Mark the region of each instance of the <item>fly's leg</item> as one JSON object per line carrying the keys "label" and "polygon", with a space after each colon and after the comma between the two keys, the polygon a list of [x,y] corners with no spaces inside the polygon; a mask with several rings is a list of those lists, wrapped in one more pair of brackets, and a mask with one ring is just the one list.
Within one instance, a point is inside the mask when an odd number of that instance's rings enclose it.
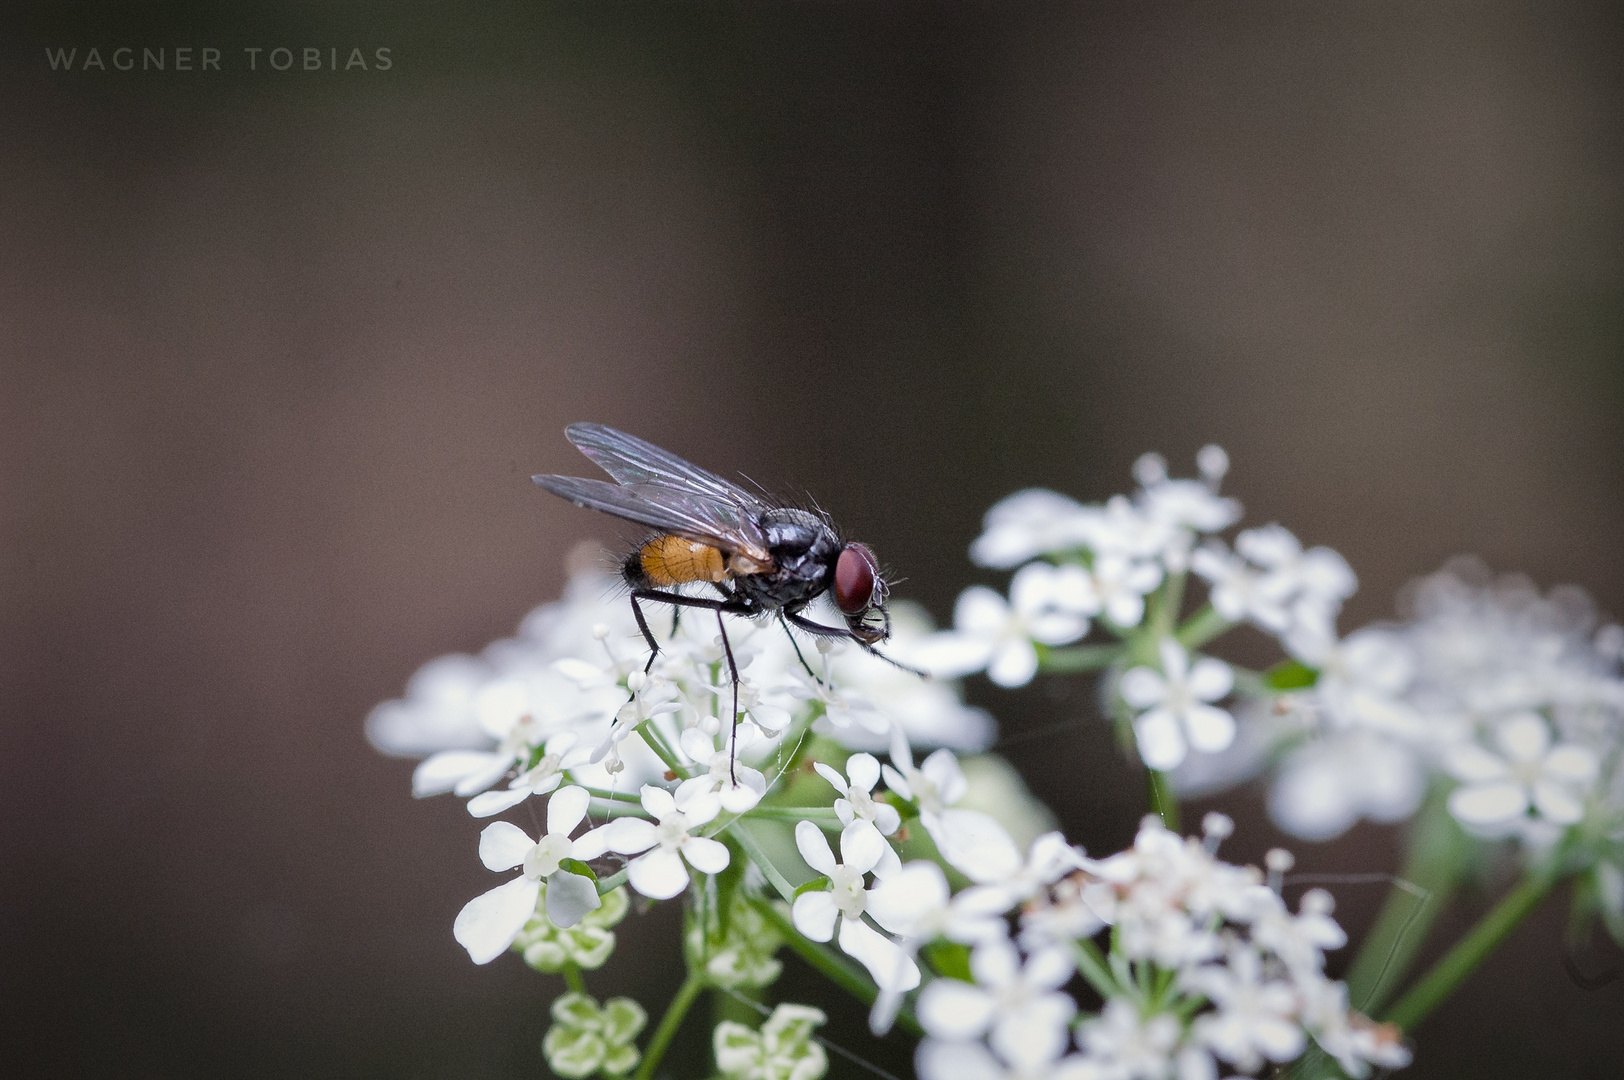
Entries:
{"label": "fly's leg", "polygon": [[739,690],[740,678],[722,617],[724,608],[718,607],[716,611],[721,639],[731,675],[733,696],[732,727],[730,738],[730,750],[729,769],[730,783],[736,786],[736,739],[739,720]]}
{"label": "fly's leg", "polygon": [[929,673],[919,670],[887,656],[872,645],[858,637],[848,629],[827,626],[814,622],[796,613],[785,613],[785,617],[797,627],[815,636],[853,641],[866,652],[899,669],[923,678],[930,678]]}
{"label": "fly's leg", "polygon": [[630,596],[630,600],[636,622],[650,650],[650,654],[644,669],[645,675],[649,672],[660,650],[657,641],[653,635],[638,602],[639,593],[634,591]]}
{"label": "fly's leg", "polygon": [[805,659],[785,617],[785,613],[780,609],[779,619],[802,667],[818,686],[825,686],[823,680],[813,671]]}

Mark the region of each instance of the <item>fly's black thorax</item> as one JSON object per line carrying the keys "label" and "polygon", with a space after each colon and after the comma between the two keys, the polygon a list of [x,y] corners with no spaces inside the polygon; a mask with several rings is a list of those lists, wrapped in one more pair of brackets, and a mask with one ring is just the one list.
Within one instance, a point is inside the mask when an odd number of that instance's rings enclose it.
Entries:
{"label": "fly's black thorax", "polygon": [[814,514],[794,508],[779,508],[768,512],[759,520],[776,567],[772,572],[745,576],[733,580],[738,591],[769,608],[803,605],[827,590],[841,547],[839,539],[823,520]]}

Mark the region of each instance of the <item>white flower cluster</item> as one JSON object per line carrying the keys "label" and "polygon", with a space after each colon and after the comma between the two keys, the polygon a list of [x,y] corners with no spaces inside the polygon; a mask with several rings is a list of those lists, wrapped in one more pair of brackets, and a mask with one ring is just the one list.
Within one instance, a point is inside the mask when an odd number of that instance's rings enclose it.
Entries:
{"label": "white flower cluster", "polygon": [[1364,628],[1341,640],[1294,644],[1294,656],[1309,669],[1312,685],[1285,692],[1258,721],[1287,747],[1271,792],[1271,813],[1284,829],[1309,839],[1336,835],[1362,816],[1386,822],[1413,814],[1433,777],[1452,786],[1448,810],[1467,830],[1482,836],[1515,838],[1531,856],[1548,850],[1573,828],[1604,838],[1624,828],[1624,777],[1618,770],[1624,725],[1624,679],[1619,678],[1618,655],[1624,636],[1616,626],[1601,626],[1588,599],[1575,589],[1556,589],[1543,596],[1525,577],[1494,578],[1480,563],[1462,559],[1410,587],[1407,621]]}
{"label": "white flower cluster", "polygon": [[997,684],[1011,688],[1029,682],[1055,648],[1083,641],[1097,624],[1107,638],[1128,644],[1118,668],[1120,699],[1129,710],[1140,757],[1154,770],[1179,767],[1191,749],[1210,755],[1230,748],[1237,728],[1230,712],[1214,704],[1230,695],[1234,680],[1229,666],[1211,657],[1191,657],[1189,649],[1212,635],[1197,626],[1177,626],[1186,581],[1191,572],[1209,583],[1210,627],[1248,621],[1285,641],[1334,639],[1334,622],[1343,601],[1355,590],[1356,578],[1339,554],[1323,546],[1305,550],[1294,536],[1278,524],[1240,532],[1231,551],[1218,536],[1242,516],[1239,503],[1218,493],[1230,462],[1220,447],[1207,446],[1196,457],[1202,480],[1172,479],[1159,455],[1144,455],[1134,467],[1139,490],[1088,506],[1054,492],[1032,489],[1008,497],[987,512],[983,533],[971,547],[971,559],[984,567],[1015,570],[1007,599],[983,585],[967,589],[957,601],[953,628],[918,642],[906,653],[912,661],[943,675],[961,675],[983,670]]}
{"label": "white flower cluster", "polygon": [[[919,1046],[916,1063],[921,1080],[1112,1080],[1215,1078],[1220,1062],[1244,1074],[1293,1061],[1314,1041],[1353,1077],[1366,1076],[1372,1066],[1401,1067],[1411,1060],[1395,1028],[1372,1023],[1348,1008],[1346,988],[1323,974],[1324,951],[1344,945],[1328,893],[1306,892],[1294,914],[1258,870],[1225,864],[1215,857],[1218,840],[1232,828],[1227,818],[1209,814],[1207,841],[1182,840],[1148,817],[1131,849],[1101,861],[1084,860],[1055,837],[1039,841],[1025,867],[1008,882],[971,887],[951,899],[932,864],[912,864],[879,888],[874,914],[918,940],[934,937],[970,944],[969,981],[941,977],[927,984],[918,1001],[918,1017],[930,1037]],[[1076,1001],[1063,991],[1078,970],[1104,1001],[1099,1014],[1078,1018]],[[1013,900],[1021,905],[1019,934],[1011,940],[996,911]],[[1111,945],[1106,955],[1090,940],[1108,927]],[[1283,852],[1271,853],[1277,871],[1290,862]]]}

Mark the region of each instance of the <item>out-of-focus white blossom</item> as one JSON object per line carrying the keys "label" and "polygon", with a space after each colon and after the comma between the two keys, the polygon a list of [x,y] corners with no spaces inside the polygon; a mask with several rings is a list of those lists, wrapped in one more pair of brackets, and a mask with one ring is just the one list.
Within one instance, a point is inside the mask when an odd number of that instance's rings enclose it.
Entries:
{"label": "out-of-focus white blossom", "polygon": [[1148,667],[1133,667],[1123,674],[1119,690],[1127,704],[1141,711],[1134,719],[1134,729],[1141,757],[1150,768],[1165,770],[1177,767],[1190,747],[1210,754],[1225,749],[1234,738],[1235,724],[1231,713],[1209,704],[1228,696],[1234,682],[1230,667],[1210,657],[1200,657],[1191,665],[1187,652],[1175,641],[1169,638],[1159,641],[1160,672]]}

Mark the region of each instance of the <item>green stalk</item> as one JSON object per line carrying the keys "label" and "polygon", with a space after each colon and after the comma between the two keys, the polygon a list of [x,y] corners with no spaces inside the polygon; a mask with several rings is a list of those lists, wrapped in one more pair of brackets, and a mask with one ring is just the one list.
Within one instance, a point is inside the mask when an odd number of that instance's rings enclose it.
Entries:
{"label": "green stalk", "polygon": [[1147,768],[1150,801],[1152,809],[1161,817],[1164,825],[1171,831],[1177,834],[1180,830],[1180,818],[1178,802],[1166,773],[1158,770]]}
{"label": "green stalk", "polygon": [[1121,644],[1097,644],[1076,646],[1065,648],[1051,648],[1041,645],[1037,646],[1041,672],[1048,674],[1071,674],[1102,670],[1112,665],[1125,653]]}
{"label": "green stalk", "polygon": [[686,780],[691,774],[665,742],[663,736],[657,731],[649,720],[645,720],[634,729],[654,751],[673,773]]}
{"label": "green stalk", "polygon": [[635,1076],[635,1080],[651,1080],[655,1069],[675,1035],[687,1011],[706,983],[701,969],[691,970],[664,1014],[650,1042]]}
{"label": "green stalk", "polygon": [[629,869],[624,868],[609,877],[599,879],[596,886],[599,896],[603,895],[624,884],[629,876]]}
{"label": "green stalk", "polygon": [[1375,1015],[1392,999],[1438,915],[1448,904],[1464,872],[1472,844],[1447,810],[1445,791],[1435,790],[1414,820],[1400,882],[1394,884],[1377,919],[1347,973],[1350,1006],[1367,1015]]}
{"label": "green stalk", "polygon": [[566,960],[562,972],[571,991],[581,994],[586,994],[586,987],[578,964],[572,960]]}
{"label": "green stalk", "polygon": [[1209,603],[1196,612],[1180,627],[1175,636],[1180,644],[1188,650],[1195,650],[1220,635],[1233,624],[1218,613]]}
{"label": "green stalk", "polygon": [[839,817],[833,807],[796,807],[759,804],[741,816],[747,819],[754,819],[784,821],[793,823],[802,820],[811,820],[815,822],[832,822],[838,825]]}
{"label": "green stalk", "polygon": [[593,799],[616,802],[636,803],[640,804],[640,796],[632,794],[612,791],[580,785],[575,785],[583,787]]}
{"label": "green stalk", "polygon": [[771,861],[744,822],[736,820],[728,826],[727,830],[750,860],[757,865],[783,899],[792,903],[795,896],[795,889]]}
{"label": "green stalk", "polygon": [[1559,877],[1554,865],[1548,864],[1526,877],[1492,909],[1411,988],[1387,1014],[1386,1019],[1408,1033],[1423,1021],[1516,927],[1547,895]]}
{"label": "green stalk", "polygon": [[[878,988],[868,978],[835,954],[832,949],[804,937],[787,917],[770,901],[763,898],[752,901],[763,916],[783,937],[791,949],[817,971],[865,1005],[872,1005],[878,996]],[[904,1007],[898,1011],[896,1024],[915,1037],[923,1037],[924,1033],[912,1011]]]}
{"label": "green stalk", "polygon": [[1076,960],[1079,972],[1090,985],[1103,999],[1108,1000],[1121,992],[1103,956],[1092,940],[1084,939],[1075,943]]}

